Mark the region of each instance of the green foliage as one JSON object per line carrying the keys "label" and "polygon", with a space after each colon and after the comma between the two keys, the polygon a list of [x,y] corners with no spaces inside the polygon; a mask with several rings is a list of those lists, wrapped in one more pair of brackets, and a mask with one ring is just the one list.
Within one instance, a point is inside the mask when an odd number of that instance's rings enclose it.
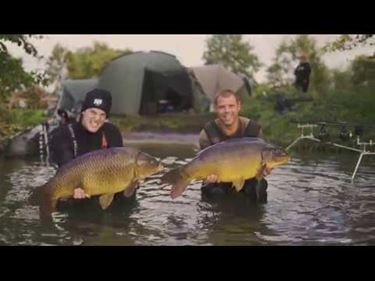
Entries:
{"label": "green foliage", "polygon": [[249,43],[244,41],[241,35],[213,35],[206,40],[206,49],[203,55],[203,59],[205,60],[205,64],[221,64],[226,68],[238,74],[244,74],[252,78],[262,65],[259,60],[259,59],[253,52],[253,47]]}
{"label": "green foliage", "polygon": [[8,52],[7,46],[10,44],[15,44],[24,50],[28,54],[34,57],[38,58],[38,54],[36,49],[30,41],[29,41],[31,37],[40,38],[39,36],[15,35],[8,35],[0,34],[0,141],[9,135],[14,133],[30,124],[38,124],[32,122],[39,122],[38,114],[34,115],[34,113],[24,115],[14,110],[10,111],[8,105],[11,95],[18,90],[24,90],[33,85],[38,84],[47,85],[47,81],[44,73],[38,73],[34,71],[27,72],[23,67],[21,59],[15,58]]}
{"label": "green foliage", "polygon": [[[287,98],[291,98],[295,97],[293,92],[284,91],[287,88],[277,91],[274,88],[267,92],[267,96],[258,96],[243,103],[241,114],[258,121],[262,125],[265,138],[270,141],[285,146],[292,142],[298,136],[300,132],[297,128],[297,123],[304,123],[324,121],[335,122],[346,122],[354,124],[370,125],[373,126],[373,120],[375,120],[375,98],[373,94],[373,88],[366,86],[350,86],[346,89],[342,89],[343,83],[330,91],[324,96],[315,99],[311,102],[299,102],[294,104],[292,111],[282,114],[275,112],[275,95],[283,92]],[[338,80],[345,79],[345,84],[350,76],[350,72],[338,72],[336,76]],[[375,138],[375,130],[368,130],[364,139]],[[339,132],[335,132],[337,136]]]}
{"label": "green foliage", "polygon": [[45,85],[48,83],[55,83],[58,88],[64,72],[67,68],[69,78],[78,79],[90,78],[99,74],[107,62],[118,56],[132,52],[129,50],[115,50],[110,48],[105,44],[96,42],[92,48],[84,48],[75,52],[69,51],[60,45],[55,46],[50,57],[48,58],[46,75],[33,72],[27,72],[23,69],[21,60],[12,57],[8,52],[5,42],[12,44],[14,43],[23,48],[27,53],[37,57],[37,50],[29,41],[30,36],[18,35],[0,35],[0,124],[1,138],[7,135],[12,134],[18,130],[22,130],[25,126],[38,124],[45,118],[36,111],[22,110],[9,111],[8,103],[12,94],[19,90],[26,93],[29,106],[37,108],[39,103],[39,98],[33,91],[29,91],[33,85],[40,83]]}
{"label": "green foliage", "polygon": [[374,40],[373,34],[351,35],[346,34],[340,36],[335,40],[332,42],[327,43],[323,48],[323,51],[326,52],[340,51],[351,50],[357,47],[362,46],[367,46],[365,45],[373,46],[375,45]]}
{"label": "green foliage", "polygon": [[25,71],[22,65],[22,60],[13,57],[8,51],[6,44],[16,44],[27,53],[35,57],[38,57],[37,51],[33,45],[28,41],[32,36],[20,35],[6,35],[0,34],[0,102],[6,103],[9,99],[10,95],[16,90],[24,89],[34,84],[47,84],[43,73],[31,72]]}
{"label": "green foliage", "polygon": [[273,85],[266,83],[260,83],[262,84],[257,84],[257,86],[255,87],[253,92],[255,97],[259,97],[267,95],[274,87]]}
{"label": "green foliage", "polygon": [[375,108],[375,99],[373,94],[373,90],[368,87],[361,86],[353,88],[352,90],[340,90],[334,91],[330,93],[325,100],[320,102],[324,111],[329,111],[331,119],[329,120],[338,121],[346,121],[364,123],[370,123],[372,124],[375,119],[375,113],[373,109]]}
{"label": "green foliage", "polygon": [[275,101],[272,99],[267,99],[263,97],[259,97],[257,98],[251,98],[247,100],[242,103],[241,115],[257,121],[262,125],[263,134],[266,139],[271,142],[281,145],[285,145],[296,137],[298,132],[295,125],[289,121],[292,119],[293,114],[281,115],[276,112],[274,108],[275,106]]}
{"label": "green foliage", "polygon": [[64,71],[66,67],[67,60],[66,58],[68,51],[68,50],[59,44],[56,44],[53,49],[51,55],[48,59],[46,65],[47,63],[47,68],[46,73],[48,77],[50,83],[55,84],[55,91],[59,88],[61,80],[63,79]]}
{"label": "green foliage", "polygon": [[98,76],[108,62],[119,56],[130,53],[132,51],[128,49],[124,50],[116,50],[109,47],[104,43],[97,42],[96,41],[92,47],[82,48],[76,51],[71,51],[59,44],[54,46],[52,53],[47,62],[47,72],[49,81],[55,84],[55,91],[60,87],[61,80],[67,77],[73,79],[86,79]]}
{"label": "green foliage", "polygon": [[310,81],[309,92],[311,92],[312,96],[317,97],[323,95],[328,91],[330,83],[329,71],[322,61],[321,57],[323,53],[321,51],[316,45],[316,41],[311,37],[307,35],[301,35],[289,40],[284,40],[277,49],[275,57],[273,60],[273,64],[267,68],[267,79],[270,84],[277,87],[282,87],[290,85],[294,82],[294,77],[293,75],[295,67],[299,64],[298,57],[302,54],[306,54],[312,70]]}
{"label": "green foliage", "polygon": [[274,86],[282,86],[288,83],[286,76],[288,72],[288,69],[285,69],[285,65],[283,68],[283,65],[275,59],[275,61],[272,65],[267,68],[267,75],[266,77],[270,84]]}
{"label": "green foliage", "polygon": [[[35,47],[29,42],[29,39],[33,36],[20,35],[14,35],[0,34],[0,53],[9,54],[6,46],[4,43],[6,42],[16,44],[20,47],[23,48],[26,53],[31,55],[37,57],[37,51]],[[39,38],[37,37],[39,36],[34,36],[35,37]]]}
{"label": "green foliage", "polygon": [[[295,102],[292,107],[292,110],[282,114],[275,112],[276,97],[281,94],[286,98],[290,100],[295,100],[305,95],[297,92],[291,84],[287,85],[276,86],[272,84],[262,84],[257,87],[254,97],[250,102],[244,104],[242,110],[242,114],[259,121],[262,125],[265,137],[270,141],[281,144],[285,146],[292,142],[300,133],[296,126],[298,122],[305,123],[322,121],[335,122],[347,122],[353,124],[359,124],[372,126],[375,119],[375,96],[373,91],[374,87],[374,57],[360,56],[353,60],[352,64],[345,70],[330,70],[324,66],[320,67],[319,63],[315,63],[315,88],[313,93],[314,97],[313,101],[307,102]],[[291,59],[296,51],[295,49],[286,51],[287,43],[280,48],[282,54]],[[364,140],[375,139],[375,130],[368,129],[363,138]],[[331,129],[334,136],[338,137],[340,127],[335,129]],[[324,95],[317,94],[319,90],[319,86],[323,87],[323,84],[325,88]],[[284,56],[284,65],[287,65],[286,60]],[[325,82],[319,82],[319,79]]]}
{"label": "green foliage", "polygon": [[0,102],[8,103],[7,102],[12,92],[16,91],[14,90],[25,88],[33,84],[35,80],[34,79],[33,75],[25,71],[23,68],[21,59],[17,59],[12,57],[8,54],[4,53],[0,53]]}
{"label": "green foliage", "polygon": [[215,118],[215,115],[210,113],[202,114],[178,113],[166,113],[152,116],[111,116],[111,121],[119,127],[122,132],[137,131],[177,132],[182,133],[194,133],[198,134],[206,122],[207,122]]}
{"label": "green foliage", "polygon": [[45,115],[43,110],[37,109],[13,109],[10,113],[8,117],[9,119],[9,123],[16,124],[22,128],[25,128],[39,124],[45,119]]}
{"label": "green foliage", "polygon": [[353,85],[352,85],[351,81],[352,77],[352,74],[350,70],[346,70],[342,71],[336,69],[332,69],[334,70],[331,70],[331,78],[332,80],[331,89],[335,91],[350,90],[351,90]]}
{"label": "green foliage", "polygon": [[312,70],[310,78],[310,82],[309,91],[310,91],[312,96],[316,98],[317,97],[326,95],[329,91],[330,83],[330,73],[328,68],[322,63],[319,63],[315,64],[311,64]]}
{"label": "green foliage", "polygon": [[[43,110],[33,109],[14,109],[3,116],[0,111],[0,145],[4,141],[10,136],[15,134],[20,131],[24,131],[26,129],[34,126],[44,121],[46,117],[45,116]],[[0,109],[2,107],[0,104]]]}
{"label": "green foliage", "polygon": [[[243,96],[241,115],[257,120],[262,125],[265,138],[272,142],[285,146],[291,143],[300,133],[296,126],[298,122],[328,121],[335,122],[345,122],[363,124],[372,124],[375,119],[374,71],[375,57],[361,56],[355,58],[347,70],[330,70],[322,62],[321,58],[322,52],[316,46],[315,41],[308,36],[304,35],[282,43],[277,50],[273,65],[268,68],[269,83],[258,84],[252,97]],[[17,109],[9,113],[6,102],[15,90],[24,89],[35,82],[35,74],[28,73],[23,70],[21,60],[11,57],[0,43],[0,141],[4,136],[12,134],[29,126],[35,125],[46,119],[41,110]],[[111,49],[104,44],[97,43],[91,48],[87,48],[72,52],[58,45],[54,49],[49,61],[49,78],[59,80],[62,72],[66,67],[69,78],[90,78],[99,74],[108,61],[129,51],[120,51]],[[158,131],[187,132],[198,133],[206,122],[214,118],[213,114],[200,115],[180,114],[167,114],[153,117],[120,117],[114,116],[110,119],[118,124],[123,131]],[[232,43],[242,45],[241,36],[235,35],[214,35],[206,41],[211,43],[206,52],[206,63],[219,63],[236,72],[244,72],[237,61],[244,62],[239,54],[245,53],[245,47],[233,47]],[[294,88],[289,78],[298,62],[297,56],[301,53],[307,53],[312,69],[310,93],[315,99],[311,102],[297,102],[293,104],[292,110],[282,114],[275,111],[276,97],[281,94],[290,100],[302,97]],[[24,46],[23,40],[17,41],[17,37],[6,37],[7,42],[20,42],[20,47]],[[251,74],[258,70],[259,66],[255,62],[255,67],[251,66],[246,68]],[[374,139],[375,132],[369,132],[363,140]],[[0,42],[4,41],[4,35],[0,35]],[[251,54],[251,46],[247,52]],[[29,97],[32,101],[33,97],[31,93]],[[31,48],[27,47],[32,54]]]}
{"label": "green foliage", "polygon": [[358,56],[353,62],[351,66],[353,74],[352,79],[353,84],[356,85],[368,85],[375,86],[374,81],[375,83],[375,56],[369,57],[365,56],[361,55],[363,56]]}
{"label": "green foliage", "polygon": [[117,57],[127,54],[131,53],[132,51],[128,49],[124,50],[116,50],[109,47],[104,43],[95,42],[93,47],[84,48],[80,49],[76,52],[68,51],[64,57],[67,65],[68,77],[74,79],[85,79],[94,77],[99,75],[108,62],[112,60]]}

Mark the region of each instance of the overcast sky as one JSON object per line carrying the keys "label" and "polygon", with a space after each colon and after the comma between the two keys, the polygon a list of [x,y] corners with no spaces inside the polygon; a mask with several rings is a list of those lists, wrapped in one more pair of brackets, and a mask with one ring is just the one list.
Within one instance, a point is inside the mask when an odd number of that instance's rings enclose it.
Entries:
{"label": "overcast sky", "polygon": [[[47,58],[51,53],[54,46],[58,43],[74,51],[79,48],[92,46],[94,41],[104,42],[113,48],[118,49],[130,48],[134,51],[142,51],[157,50],[167,52],[176,56],[184,66],[197,66],[203,64],[202,56],[205,48],[205,40],[209,35],[43,35],[43,39],[31,39],[40,54]],[[271,64],[276,49],[282,40],[295,35],[243,35],[244,40],[248,41],[254,48],[254,52],[265,65],[256,75],[256,79],[260,82],[264,81],[266,67]],[[354,51],[336,52],[325,55],[323,58],[326,64],[332,68],[344,68],[357,54],[373,54],[374,48],[367,47],[365,48],[358,48]],[[22,57],[25,68],[29,70],[40,70],[45,68],[45,61],[38,61],[26,54],[16,46],[9,46],[10,51],[17,57]],[[321,46],[337,37],[337,35],[310,35],[316,39],[318,46]]]}

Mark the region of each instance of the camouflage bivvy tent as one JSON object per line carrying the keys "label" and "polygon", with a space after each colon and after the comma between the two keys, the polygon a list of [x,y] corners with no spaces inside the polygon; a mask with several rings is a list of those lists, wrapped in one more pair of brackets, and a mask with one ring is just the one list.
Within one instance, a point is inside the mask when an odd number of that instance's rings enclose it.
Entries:
{"label": "camouflage bivvy tent", "polygon": [[97,78],[81,80],[66,80],[62,82],[61,97],[57,108],[78,112],[86,92],[96,87],[107,90],[112,93],[113,100],[111,113],[121,115],[147,115],[166,112],[180,112],[194,109],[195,113],[206,112],[212,109],[212,103],[217,92],[224,89],[230,89],[242,96],[251,94],[250,83],[246,77],[234,73],[219,65],[208,65],[186,68],[182,66],[175,56],[162,52],[153,51],[149,52],[137,52],[121,56],[109,62]]}
{"label": "camouflage bivvy tent", "polygon": [[86,92],[94,87],[111,91],[113,100],[111,113],[122,115],[135,115],[140,114],[145,115],[168,111],[183,111],[191,108],[193,102],[191,81],[187,71],[180,63],[175,56],[162,52],[152,51],[150,52],[137,52],[121,56],[109,62],[103,70],[97,79],[81,80],[67,80],[62,84],[61,99],[59,103],[58,108],[66,109],[70,111],[72,108],[79,107]]}
{"label": "camouflage bivvy tent", "polygon": [[61,89],[59,101],[57,105],[57,109],[64,109],[70,112],[75,113],[79,112],[84,99],[86,93],[96,87],[98,82],[94,77],[93,79],[87,79],[73,80],[69,79],[63,81],[61,85]]}

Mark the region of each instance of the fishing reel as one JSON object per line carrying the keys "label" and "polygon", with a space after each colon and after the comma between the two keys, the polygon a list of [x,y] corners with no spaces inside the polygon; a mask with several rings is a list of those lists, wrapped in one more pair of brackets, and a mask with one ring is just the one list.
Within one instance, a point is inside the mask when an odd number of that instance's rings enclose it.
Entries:
{"label": "fishing reel", "polygon": [[364,132],[363,126],[357,125],[359,126],[355,126],[355,134],[358,138],[359,137],[363,136]]}
{"label": "fishing reel", "polygon": [[319,130],[319,134],[318,134],[317,138],[320,139],[321,142],[325,142],[329,140],[330,138],[330,136],[327,128],[326,123],[321,123],[321,126]]}
{"label": "fishing reel", "polygon": [[352,132],[349,130],[348,129],[346,124],[344,124],[341,129],[340,131],[339,138],[343,141],[347,141],[352,138]]}

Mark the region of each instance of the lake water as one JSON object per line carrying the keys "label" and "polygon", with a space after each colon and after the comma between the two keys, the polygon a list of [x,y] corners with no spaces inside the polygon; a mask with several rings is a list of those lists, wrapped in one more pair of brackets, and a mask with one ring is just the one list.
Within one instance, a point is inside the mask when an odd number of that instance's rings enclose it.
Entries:
{"label": "lake water", "polygon": [[[268,178],[268,204],[256,204],[245,199],[227,200],[208,202],[201,199],[200,182],[192,183],[182,196],[173,200],[169,197],[169,188],[163,188],[158,184],[159,174],[147,179],[138,191],[135,200],[118,208],[103,212],[80,211],[58,212],[54,214],[54,224],[48,226],[40,224],[38,207],[28,205],[27,199],[31,191],[54,175],[55,168],[44,164],[37,159],[8,159],[0,158],[0,245],[371,245],[375,244],[375,158],[365,156],[354,183],[350,179],[358,157],[357,153],[302,153],[293,151],[291,162],[275,169]],[[194,147],[188,144],[180,145],[154,143],[138,145],[142,150],[162,159],[166,167],[176,167],[189,161],[195,154]]]}

